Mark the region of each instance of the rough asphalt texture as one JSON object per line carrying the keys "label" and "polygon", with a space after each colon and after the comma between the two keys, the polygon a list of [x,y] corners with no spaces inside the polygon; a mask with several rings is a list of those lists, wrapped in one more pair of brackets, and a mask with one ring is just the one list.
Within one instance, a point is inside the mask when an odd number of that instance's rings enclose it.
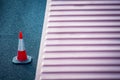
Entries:
{"label": "rough asphalt texture", "polygon": [[[44,19],[44,13],[46,4],[46,0],[0,0],[0,80],[33,80],[35,79],[35,75],[37,62],[39,47],[40,40],[41,36],[43,23]],[[33,57],[33,60],[31,64],[25,65],[16,65],[12,63],[12,58],[17,55],[18,39],[18,32],[20,31],[24,32],[23,33],[25,44],[26,49],[28,54],[29,55]]]}

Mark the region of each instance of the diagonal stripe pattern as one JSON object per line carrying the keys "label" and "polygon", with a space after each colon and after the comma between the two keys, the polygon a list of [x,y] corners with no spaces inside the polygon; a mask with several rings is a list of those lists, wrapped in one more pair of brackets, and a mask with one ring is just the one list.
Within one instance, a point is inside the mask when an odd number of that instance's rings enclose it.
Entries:
{"label": "diagonal stripe pattern", "polygon": [[36,80],[120,80],[120,0],[47,0],[46,11],[43,30],[41,43],[40,48],[38,61],[36,73]]}

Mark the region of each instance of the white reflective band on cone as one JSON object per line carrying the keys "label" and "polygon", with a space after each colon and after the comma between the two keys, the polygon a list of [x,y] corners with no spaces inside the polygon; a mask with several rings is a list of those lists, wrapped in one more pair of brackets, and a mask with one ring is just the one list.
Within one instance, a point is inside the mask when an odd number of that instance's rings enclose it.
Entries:
{"label": "white reflective band on cone", "polygon": [[24,41],[23,39],[19,39],[18,47],[18,51],[24,51],[25,50]]}

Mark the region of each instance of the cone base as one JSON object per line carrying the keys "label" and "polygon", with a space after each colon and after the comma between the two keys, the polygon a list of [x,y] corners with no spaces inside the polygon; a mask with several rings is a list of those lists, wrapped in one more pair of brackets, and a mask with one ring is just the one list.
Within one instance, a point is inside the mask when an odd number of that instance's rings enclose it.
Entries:
{"label": "cone base", "polygon": [[27,56],[27,60],[23,61],[19,61],[17,58],[17,56],[15,56],[12,61],[14,64],[27,64],[32,62],[32,57],[31,56]]}

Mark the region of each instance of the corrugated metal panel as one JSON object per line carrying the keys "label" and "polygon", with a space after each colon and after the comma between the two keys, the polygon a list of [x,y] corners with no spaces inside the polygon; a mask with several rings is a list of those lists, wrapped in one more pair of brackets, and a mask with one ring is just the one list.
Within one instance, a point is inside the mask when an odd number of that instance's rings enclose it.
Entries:
{"label": "corrugated metal panel", "polygon": [[47,2],[45,19],[44,23],[44,27],[42,37],[41,45],[39,55],[38,63],[36,73],[36,80],[120,80],[120,0],[48,0]]}

